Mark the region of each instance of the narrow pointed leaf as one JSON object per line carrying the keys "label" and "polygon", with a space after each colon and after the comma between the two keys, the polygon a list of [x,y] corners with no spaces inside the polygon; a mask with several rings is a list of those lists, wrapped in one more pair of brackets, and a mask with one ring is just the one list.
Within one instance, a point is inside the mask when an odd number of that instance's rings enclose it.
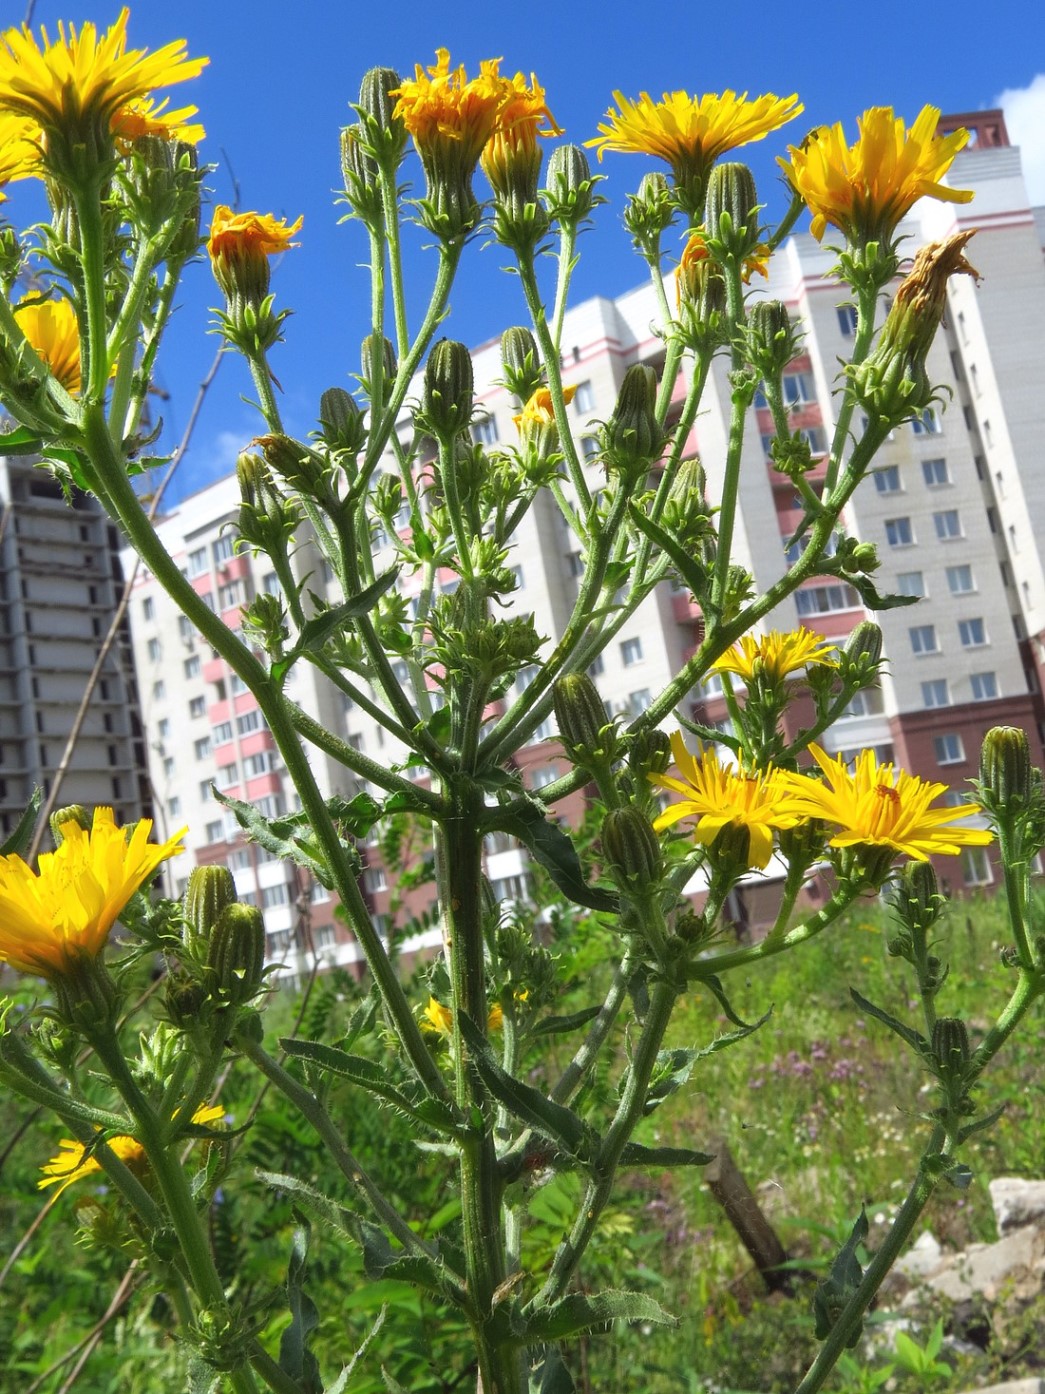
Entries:
{"label": "narrow pointed leaf", "polygon": [[857,1006],[887,1026],[927,1061],[932,1059],[931,1045],[925,1037],[864,997],[855,989],[850,988],[850,994]]}
{"label": "narrow pointed leaf", "polygon": [[547,1308],[527,1313],[526,1342],[560,1340],[585,1332],[590,1332],[618,1320],[670,1326],[677,1325],[677,1320],[648,1295],[622,1290],[609,1290],[593,1295],[572,1293]]}

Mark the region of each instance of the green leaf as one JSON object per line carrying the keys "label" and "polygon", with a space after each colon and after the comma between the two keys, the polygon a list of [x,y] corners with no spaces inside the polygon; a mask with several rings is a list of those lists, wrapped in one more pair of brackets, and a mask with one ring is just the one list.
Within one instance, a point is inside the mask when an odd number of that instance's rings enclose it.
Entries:
{"label": "green leaf", "polygon": [[457,1131],[452,1113],[448,1106],[435,1099],[425,1099],[423,1110],[409,1097],[389,1081],[387,1069],[376,1061],[346,1052],[330,1045],[294,1038],[285,1038],[280,1041],[281,1048],[290,1056],[304,1060],[326,1071],[348,1079],[373,1095],[393,1105],[407,1115],[445,1134],[454,1135]]}
{"label": "green leaf", "polygon": [[666,1146],[660,1147],[649,1147],[635,1143],[626,1143],[622,1151],[620,1161],[622,1167],[672,1168],[690,1166],[705,1166],[715,1159],[715,1155],[690,1149]]}
{"label": "green leaf", "polygon": [[389,1372],[386,1367],[382,1365],[381,1370],[382,1376],[389,1394],[410,1394]]}
{"label": "green leaf", "polygon": [[850,988],[850,996],[860,1008],[887,1026],[909,1045],[926,1061],[932,1061],[932,1051],[929,1041],[912,1028],[906,1025],[862,996],[856,989]]}
{"label": "green leaf", "polygon": [[713,994],[727,1019],[739,1028],[739,1033],[733,1036],[721,1038],[721,1046],[716,1046],[713,1042],[711,1047],[706,1048],[706,1053],[711,1053],[756,1030],[768,1019],[770,1012],[754,1023],[746,1023],[739,1017],[730,1004],[720,979],[716,976],[699,974],[698,981]]}
{"label": "green leaf", "polygon": [[957,1143],[961,1144],[969,1137],[976,1133],[988,1128],[994,1124],[1006,1110],[1008,1105],[1004,1103],[988,1114],[960,1128],[957,1135]]}
{"label": "green leaf", "polygon": [[24,859],[31,842],[42,800],[42,791],[38,788],[34,788],[32,795],[13,832],[0,846],[0,856],[16,855]]}
{"label": "green leaf", "polygon": [[[818,1284],[813,1297],[813,1312],[815,1320],[815,1334],[819,1340],[824,1340],[830,1334],[844,1307],[857,1289],[863,1276],[863,1271],[857,1256],[857,1250],[866,1238],[869,1230],[866,1210],[863,1206],[849,1236],[832,1263],[828,1276]],[[846,1349],[853,1349],[862,1334],[863,1322],[857,1322],[846,1345]]]}
{"label": "green leaf", "polygon": [[[304,833],[310,833],[310,826],[304,813],[271,820],[265,818],[255,806],[224,794],[212,785],[213,794],[217,801],[234,813],[239,824],[253,841],[280,859],[292,861],[308,870],[325,888],[334,889],[333,880],[317,847],[309,845],[306,838],[292,835],[299,829]],[[345,850],[358,867],[358,855],[353,848],[346,846]]]}
{"label": "green leaf", "polygon": [[190,1354],[187,1376],[187,1394],[213,1394],[218,1388],[221,1375],[211,1365],[195,1352]]}
{"label": "green leaf", "polygon": [[529,1394],[576,1394],[576,1386],[571,1375],[564,1362],[558,1344],[546,1347],[543,1361],[533,1371],[529,1380]]}
{"label": "green leaf", "polygon": [[386,1318],[388,1308],[386,1303],[381,1309],[370,1330],[348,1364],[341,1371],[334,1384],[324,1391],[324,1394],[343,1394],[347,1387],[348,1381],[360,1361],[365,1355],[373,1341],[380,1331]]}
{"label": "green leaf", "polygon": [[59,467],[57,472],[60,478],[66,474],[76,486],[85,492],[90,492],[91,483],[86,474],[84,457],[76,450],[47,446],[45,450],[45,463],[53,463]]}
{"label": "green leaf", "polygon": [[705,592],[708,578],[706,569],[699,564],[671,534],[655,523],[633,503],[629,505],[629,516],[636,527],[651,541],[671,559],[683,580],[697,598]]}
{"label": "green leaf", "polygon": [[525,1327],[525,1341],[562,1340],[580,1333],[593,1331],[617,1320],[675,1326],[678,1322],[648,1295],[624,1290],[608,1290],[591,1296],[573,1292],[549,1307],[528,1311]]}
{"label": "green leaf", "polygon": [[357,595],[321,612],[305,622],[301,629],[298,640],[292,652],[295,656],[302,653],[319,651],[334,632],[351,620],[371,612],[383,594],[393,586],[399,574],[399,568],[394,566]]}
{"label": "green leaf", "polygon": [[502,1068],[485,1037],[463,1011],[460,1015],[461,1031],[472,1058],[472,1062],[487,1089],[510,1113],[555,1143],[573,1158],[584,1160],[594,1152],[597,1139],[589,1126],[570,1109],[553,1101],[538,1089],[517,1079]]}
{"label": "green leaf", "polygon": [[360,839],[365,838],[377,821],[381,818],[383,811],[381,804],[364,790],[350,800],[346,800],[339,796],[334,796],[325,802],[332,819],[343,827],[350,836]]}
{"label": "green leaf", "polygon": [[592,887],[585,881],[580,861],[573,842],[559,825],[549,820],[543,807],[537,800],[527,797],[523,811],[511,816],[501,816],[490,826],[516,836],[526,846],[538,863],[546,869],[559,889],[571,901],[597,911],[615,912],[620,908],[617,896],[607,891]]}
{"label": "green leaf", "polygon": [[309,1237],[309,1223],[301,1217],[301,1223],[295,1227],[288,1269],[287,1294],[292,1320],[281,1336],[278,1364],[283,1371],[299,1384],[303,1394],[321,1394],[322,1386],[317,1358],[308,1346],[309,1338],[320,1322],[316,1306],[302,1288],[306,1274]]}
{"label": "green leaf", "polygon": [[544,1018],[532,1028],[532,1035],[537,1036],[568,1033],[579,1028],[595,1018],[602,1009],[598,1004],[567,1015],[552,1015]]}
{"label": "green leaf", "polygon": [[43,441],[39,435],[28,427],[20,426],[11,431],[0,434],[0,454],[7,455],[40,455],[44,449]]}
{"label": "green leaf", "polygon": [[873,611],[882,611],[912,605],[921,598],[913,595],[881,595],[869,577],[865,575],[847,574],[843,579],[855,589],[866,606]]}

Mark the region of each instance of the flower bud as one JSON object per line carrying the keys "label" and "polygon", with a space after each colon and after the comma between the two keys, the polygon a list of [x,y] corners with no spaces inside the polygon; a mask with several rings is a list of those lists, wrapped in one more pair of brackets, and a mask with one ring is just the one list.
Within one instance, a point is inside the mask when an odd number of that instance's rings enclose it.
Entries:
{"label": "flower bud", "polygon": [[233,876],[226,867],[218,865],[196,866],[190,873],[183,900],[186,946],[191,947],[209,943],[211,932],[225,908],[238,900]]}
{"label": "flower bud", "polygon": [[628,762],[633,772],[641,778],[654,774],[665,774],[670,765],[672,757],[669,738],[666,732],[655,728],[644,728],[632,738],[628,752]]}
{"label": "flower bud", "polygon": [[354,212],[368,225],[377,225],[381,217],[383,202],[377,163],[365,145],[363,128],[357,124],[342,129],[340,136],[340,152],[342,173],[347,199]]}
{"label": "flower bud", "polygon": [[263,916],[256,907],[233,903],[225,907],[213,927],[208,947],[207,966],[213,976],[214,985],[224,1001],[233,1006],[243,1005],[256,995],[262,985],[265,962],[265,932]]}
{"label": "flower bud", "polygon": [[641,887],[650,885],[660,879],[663,864],[660,842],[648,818],[638,808],[627,806],[609,811],[603,822],[601,832],[602,850],[609,863],[625,882]]}
{"label": "flower bud", "polygon": [[970,1056],[970,1043],[966,1024],[958,1018],[940,1017],[934,1023],[932,1034],[932,1054],[942,1073],[952,1077],[960,1076],[968,1063]]}
{"label": "flower bud", "polygon": [[365,127],[367,139],[379,159],[389,158],[393,165],[398,164],[405,152],[408,136],[403,118],[396,115],[397,93],[403,81],[396,70],[385,67],[374,67],[364,75],[360,89],[358,109]]}
{"label": "flower bud", "polygon": [[913,860],[906,863],[899,872],[890,898],[892,907],[903,923],[921,934],[926,933],[939,918],[945,903],[944,898],[940,895],[936,873],[930,861]]}
{"label": "flower bud", "polygon": [[644,176],[636,193],[628,197],[624,215],[625,225],[639,248],[654,250],[659,244],[659,239],[674,220],[675,208],[667,178],[661,172],[651,172]]}
{"label": "flower bud", "polygon": [[543,374],[539,358],[537,344],[529,328],[518,326],[506,329],[501,339],[501,353],[505,387],[525,404],[543,384]]}
{"label": "flower bud", "polygon": [[58,809],[51,813],[49,820],[50,829],[57,847],[64,839],[61,826],[74,821],[83,831],[90,831],[92,827],[92,816],[83,805],[75,804]]}
{"label": "flower bud", "polygon": [[589,162],[583,149],[573,144],[567,143],[556,148],[548,160],[547,211],[551,219],[578,225],[589,216],[596,201],[593,190],[600,177],[592,175]]}
{"label": "flower bud", "polygon": [[880,627],[872,621],[861,621],[851,632],[846,642],[843,653],[849,664],[860,671],[870,672],[877,670],[882,658],[883,635]]}
{"label": "flower bud", "polygon": [[758,300],[749,309],[747,321],[748,353],[749,362],[761,377],[771,380],[776,378],[801,350],[801,336],[787,306],[776,300]]}
{"label": "flower bud", "polygon": [[1028,737],[1024,730],[1011,727],[994,727],[986,733],[981,749],[980,768],[980,779],[985,801],[991,807],[1000,811],[1014,811],[1028,807],[1032,793],[1032,769]]}
{"label": "flower bud", "polygon": [[751,867],[751,831],[743,822],[733,821],[724,825],[715,837],[709,848],[714,863],[729,874],[738,875]]}
{"label": "flower bud", "polygon": [[562,675],[553,684],[553,706],[560,735],[567,750],[575,759],[588,759],[605,753],[607,746],[606,729],[611,723],[602,700],[593,682],[586,673],[575,672]]}
{"label": "flower bud", "polygon": [[467,429],[471,421],[474,407],[473,391],[474,387],[473,365],[469,351],[463,343],[443,338],[432,347],[425,369],[420,420],[428,432],[443,442],[449,441]]}
{"label": "flower bud", "polygon": [[363,413],[353,397],[344,388],[336,387],[323,392],[320,401],[320,424],[322,440],[330,449],[342,451],[355,456],[362,447],[366,436],[365,420]]}
{"label": "flower bud", "polygon": [[[378,346],[377,335],[370,334],[363,340],[361,355],[361,380],[365,391],[372,396],[373,390],[375,359]],[[380,342],[381,354],[380,367],[382,383],[388,384],[394,380],[397,370],[397,363],[394,345],[386,338],[382,338]]]}
{"label": "flower bud", "polygon": [[755,248],[758,241],[758,211],[756,190],[753,175],[745,164],[737,162],[726,162],[715,165],[708,177],[704,221],[709,239],[720,242],[723,252],[742,262]]}
{"label": "flower bud", "polygon": [[245,451],[238,457],[236,471],[241,494],[241,504],[238,521],[239,536],[257,551],[272,552],[284,548],[300,520],[301,514],[299,507],[293,500],[284,497],[277,488],[265,459]]}
{"label": "flower bud", "polygon": [[649,364],[633,364],[625,373],[611,419],[604,430],[604,447],[609,464],[625,469],[648,467],[660,455],[664,442],[664,435],[656,419],[657,377],[655,370]]}
{"label": "flower bud", "polygon": [[[261,447],[266,462],[275,475],[297,492],[315,497],[325,493],[326,476],[329,468],[328,462],[300,442],[281,434],[273,434],[255,438],[253,443]],[[285,507],[287,501],[279,494],[281,504]]]}

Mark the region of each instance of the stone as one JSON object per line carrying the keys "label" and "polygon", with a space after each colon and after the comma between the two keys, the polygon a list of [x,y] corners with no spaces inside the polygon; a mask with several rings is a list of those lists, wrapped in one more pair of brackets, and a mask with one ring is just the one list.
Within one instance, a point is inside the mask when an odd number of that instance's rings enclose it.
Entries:
{"label": "stone", "polygon": [[901,1275],[912,1282],[922,1281],[938,1270],[944,1261],[943,1255],[940,1245],[931,1231],[925,1230],[915,1243],[895,1264],[892,1271]]}
{"label": "stone", "polygon": [[[1027,1225],[993,1244],[974,1244],[961,1253],[948,1257],[936,1272],[923,1279],[923,1287],[955,1302],[963,1302],[977,1294],[989,1301],[1029,1301],[1041,1292],[1045,1275],[1045,1231]],[[904,1299],[904,1305],[919,1301],[919,1294],[915,1290]]]}
{"label": "stone", "polygon": [[1025,1225],[1045,1222],[1045,1180],[1029,1179],[1017,1177],[1000,1177],[990,1181],[988,1187],[999,1233],[1002,1236]]}

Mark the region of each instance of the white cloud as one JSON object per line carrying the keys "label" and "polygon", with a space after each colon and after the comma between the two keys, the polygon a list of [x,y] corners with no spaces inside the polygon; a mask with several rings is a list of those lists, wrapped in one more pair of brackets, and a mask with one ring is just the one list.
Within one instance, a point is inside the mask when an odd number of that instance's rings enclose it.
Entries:
{"label": "white cloud", "polygon": [[1003,109],[1009,137],[1012,143],[1020,147],[1023,168],[1031,204],[1035,206],[1045,204],[1045,73],[1038,73],[1026,87],[1007,89],[995,98],[994,104]]}

